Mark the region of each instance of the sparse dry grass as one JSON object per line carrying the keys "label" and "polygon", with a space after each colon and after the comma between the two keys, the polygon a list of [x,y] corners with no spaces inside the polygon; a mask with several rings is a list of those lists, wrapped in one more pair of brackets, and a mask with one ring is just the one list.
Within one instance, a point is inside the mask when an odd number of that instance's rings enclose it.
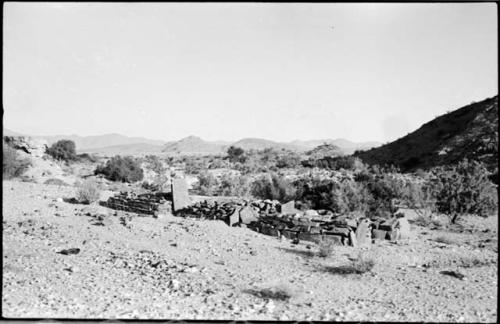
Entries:
{"label": "sparse dry grass", "polygon": [[297,294],[292,288],[286,285],[277,285],[269,288],[255,289],[249,289],[244,291],[257,297],[265,299],[269,299],[281,301],[287,301],[293,297]]}
{"label": "sparse dry grass", "polygon": [[452,244],[456,244],[457,246],[458,242],[456,240],[448,236],[444,235],[440,235],[432,239],[436,242],[450,245]]}
{"label": "sparse dry grass", "polygon": [[89,179],[84,181],[78,186],[77,193],[77,199],[80,203],[89,204],[97,201],[100,197],[100,191],[98,187],[98,184],[94,181]]}
{"label": "sparse dry grass", "polygon": [[332,241],[328,240],[327,241],[324,237],[320,237],[322,238],[317,242],[318,248],[318,256],[324,258],[328,257],[332,254],[334,247],[333,248],[334,245]]}
{"label": "sparse dry grass", "polygon": [[326,267],[324,270],[327,272],[334,274],[348,275],[349,274],[363,274],[371,271],[374,267],[376,263],[372,257],[366,256],[360,253],[357,258],[351,261],[351,263],[347,265],[332,267]]}
{"label": "sparse dry grass", "polygon": [[476,256],[460,256],[453,259],[436,259],[426,263],[422,266],[429,268],[443,268],[450,267],[471,268],[488,266],[496,264],[496,260],[488,258]]}

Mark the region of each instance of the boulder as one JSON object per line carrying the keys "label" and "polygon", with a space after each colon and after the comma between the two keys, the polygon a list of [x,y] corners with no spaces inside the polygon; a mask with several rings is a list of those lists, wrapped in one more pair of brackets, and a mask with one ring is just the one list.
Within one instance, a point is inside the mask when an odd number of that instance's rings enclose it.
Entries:
{"label": "boulder", "polygon": [[315,210],[309,209],[311,210],[306,210],[304,214],[306,215],[304,216],[308,216],[310,217],[315,216],[319,216],[318,212]]}
{"label": "boulder", "polygon": [[243,207],[239,212],[239,215],[240,219],[243,224],[249,224],[252,222],[258,221],[259,215],[259,213],[249,206],[245,206],[247,207]]}

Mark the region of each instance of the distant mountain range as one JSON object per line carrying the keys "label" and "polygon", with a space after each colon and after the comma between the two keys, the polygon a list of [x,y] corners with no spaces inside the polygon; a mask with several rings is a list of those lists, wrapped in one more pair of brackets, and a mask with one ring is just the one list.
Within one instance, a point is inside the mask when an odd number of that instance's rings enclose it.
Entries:
{"label": "distant mountain range", "polygon": [[453,164],[465,158],[483,161],[492,170],[498,166],[498,95],[483,101],[471,104],[438,117],[425,124],[415,131],[397,140],[379,147],[355,154],[365,162],[378,165],[390,164],[397,165],[405,171],[414,170],[418,168],[427,168],[439,165]]}
{"label": "distant mountain range", "polygon": [[46,140],[49,145],[63,139],[74,140],[78,153],[91,153],[103,155],[114,155],[118,154],[125,155],[162,154],[168,155],[213,154],[224,154],[229,146],[235,146],[243,148],[245,150],[258,150],[268,148],[287,149],[299,152],[303,152],[325,143],[333,144],[339,147],[344,154],[351,154],[357,149],[365,149],[380,145],[382,144],[378,142],[371,142],[357,143],[342,139],[333,139],[283,142],[279,142],[258,138],[245,138],[235,142],[223,141],[207,141],[195,136],[189,136],[180,140],[167,142],[168,141],[155,140],[139,137],[130,137],[114,133],[94,136],[62,135],[46,136],[26,135],[4,128],[4,135],[11,136],[29,136]]}

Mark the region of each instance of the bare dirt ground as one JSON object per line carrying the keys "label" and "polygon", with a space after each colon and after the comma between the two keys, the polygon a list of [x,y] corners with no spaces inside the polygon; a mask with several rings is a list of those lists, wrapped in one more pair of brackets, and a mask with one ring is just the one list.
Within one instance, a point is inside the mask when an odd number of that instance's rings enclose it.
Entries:
{"label": "bare dirt ground", "polygon": [[[157,219],[111,210],[101,207],[67,203],[56,199],[74,197],[75,188],[8,181],[3,181],[3,276],[2,315],[7,318],[99,318],[264,320],[425,321],[454,322],[497,322],[497,271],[498,267],[497,216],[486,219],[471,218],[453,233],[414,226],[414,237],[408,241],[395,244],[386,241],[375,243],[369,250],[339,245],[327,259],[315,255],[316,247],[306,241],[296,245],[243,228],[231,228],[219,221],[185,219],[172,216]],[[373,270],[363,274],[342,274],[340,270],[360,254],[375,261]],[[281,287],[292,297],[287,300],[274,300],[258,293],[263,289]],[[463,280],[441,273],[447,270],[457,271],[466,276]],[[79,254],[65,255],[57,252],[71,248],[80,248]]]}

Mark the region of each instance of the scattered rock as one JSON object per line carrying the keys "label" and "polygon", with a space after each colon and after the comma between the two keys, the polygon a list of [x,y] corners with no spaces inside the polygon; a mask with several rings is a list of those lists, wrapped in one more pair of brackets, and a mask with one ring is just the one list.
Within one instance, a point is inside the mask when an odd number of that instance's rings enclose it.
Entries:
{"label": "scattered rock", "polygon": [[58,252],[56,252],[60,254],[67,255],[78,254],[80,251],[80,249],[78,248],[72,248],[68,249],[64,249]]}

